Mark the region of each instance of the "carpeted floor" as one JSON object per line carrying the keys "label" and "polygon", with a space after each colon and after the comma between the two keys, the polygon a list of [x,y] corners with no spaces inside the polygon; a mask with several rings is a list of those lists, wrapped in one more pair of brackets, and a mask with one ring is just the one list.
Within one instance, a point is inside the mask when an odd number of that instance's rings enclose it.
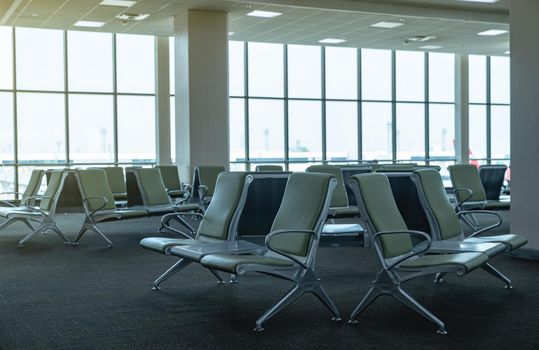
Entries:
{"label": "carpeted floor", "polygon": [[[0,233],[0,349],[308,349],[539,349],[539,271],[537,262],[513,259],[506,256],[495,259],[494,264],[513,279],[515,290],[505,290],[502,283],[479,269],[464,277],[448,276],[443,286],[433,286],[431,276],[405,283],[405,289],[445,322],[449,334],[444,336],[435,335],[435,326],[389,297],[380,298],[358,318],[359,323],[353,326],[346,323],[346,319],[368,289],[378,267],[371,248],[320,248],[317,261],[317,270],[327,291],[343,314],[343,322],[333,323],[327,310],[312,296],[303,297],[265,324],[266,331],[258,333],[252,331],[256,319],[290,287],[288,282],[262,275],[243,276],[237,285],[217,285],[212,274],[198,266],[191,266],[162,285],[162,291],[151,291],[152,280],[173,263],[176,259],[141,249],[137,243],[144,237],[156,235],[159,217],[101,224],[102,229],[109,234],[116,247],[110,249],[94,234],[88,233],[77,248],[67,246],[53,233],[33,239],[22,248],[17,248],[17,243],[28,230],[19,223]],[[82,216],[70,214],[59,218],[60,226],[69,237],[73,238],[82,220]]]}

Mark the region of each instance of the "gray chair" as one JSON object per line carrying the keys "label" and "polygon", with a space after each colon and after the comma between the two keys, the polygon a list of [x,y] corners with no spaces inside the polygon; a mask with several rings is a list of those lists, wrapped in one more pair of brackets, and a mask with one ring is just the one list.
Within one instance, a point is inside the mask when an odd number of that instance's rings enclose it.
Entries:
{"label": "gray chair", "polygon": [[[376,299],[383,294],[393,297],[438,326],[437,333],[446,334],[445,324],[406,292],[400,285],[404,282],[425,275],[450,272],[459,275],[464,275],[488,262],[489,258],[486,254],[475,252],[469,252],[449,254],[428,254],[432,239],[424,232],[408,230],[395,202],[388,179],[384,174],[368,174],[354,175],[351,179],[350,184],[356,196],[364,225],[373,234],[373,243],[381,268],[367,293],[352,313],[349,323],[357,323],[356,316],[366,309]],[[415,244],[414,240],[421,240]]]}
{"label": "gray chair", "polygon": [[212,198],[218,176],[220,173],[225,171],[225,166],[204,166],[200,165],[194,167],[193,181],[191,197],[198,199],[202,208],[204,208],[208,205]]}
{"label": "gray chair", "polygon": [[[237,225],[246,200],[248,188],[253,178],[241,172],[224,172],[219,175],[214,194],[214,198],[208,207],[204,215],[194,213],[192,214],[202,217],[195,236],[192,232],[192,228],[180,221],[189,233],[178,230],[174,230],[184,238],[149,237],[141,240],[140,245],[153,251],[167,255],[175,255],[172,250],[178,246],[188,246],[192,249],[206,247],[206,251],[201,251],[200,257],[206,252],[220,252],[233,251],[238,253],[243,252],[248,252],[259,249],[259,246],[243,241],[237,241]],[[161,283],[194,261],[192,254],[186,257],[180,255],[180,260],[154,281],[153,289],[158,290]],[[220,283],[224,283],[222,278],[214,269],[209,270],[217,277]]]}
{"label": "gray chair", "polygon": [[[52,170],[50,174],[50,178],[44,195],[27,197],[22,207],[13,208],[11,212],[6,215],[9,220],[33,221],[38,223],[38,228],[32,228],[33,231],[22,239],[19,243],[19,247],[22,247],[26,242],[35,237],[51,230],[57,233],[63,239],[65,244],[69,244],[69,242],[58,227],[55,219],[56,209],[61,192],[68,172],[64,170]],[[33,206],[29,204],[34,200],[39,200],[39,206]]]}
{"label": "gray chair", "polygon": [[178,198],[180,202],[183,202],[189,198],[189,184],[181,184],[179,176],[178,169],[176,165],[157,165],[156,168],[158,168],[160,171],[162,179],[168,194],[174,200]]}
{"label": "gray chair", "polygon": [[334,320],[340,320],[339,312],[321,285],[319,279],[314,271],[316,254],[323,225],[326,219],[334,189],[337,183],[333,176],[328,174],[312,173],[292,173],[289,178],[280,208],[275,218],[270,232],[266,237],[265,242],[266,248],[265,253],[240,255],[222,254],[212,254],[202,257],[201,264],[205,267],[234,274],[242,275],[247,272],[258,272],[291,281],[295,285],[282,298],[265,312],[256,322],[255,331],[263,331],[262,325],[270,318],[304,294],[313,293],[334,315]]}
{"label": "gray chair", "polygon": [[[528,242],[524,235],[512,234],[481,236],[486,232],[497,227],[502,223],[498,213],[484,210],[462,211],[456,214],[446,195],[442,179],[439,173],[434,170],[425,169],[415,171],[412,177],[413,182],[415,183],[422,206],[427,216],[432,236],[440,248],[451,249],[452,246],[455,251],[481,251],[491,257],[520,248]],[[478,229],[467,237],[463,233],[459,220],[467,215],[488,215],[496,217],[498,221],[491,225]],[[512,289],[511,280],[488,263],[481,266],[484,270],[505,282],[507,288]],[[434,282],[440,282],[443,275],[438,275]],[[489,246],[493,244],[497,246]]]}
{"label": "gray chair", "polygon": [[109,185],[105,171],[102,169],[95,169],[79,170],[79,169],[74,172],[82,198],[85,218],[83,225],[72,244],[77,245],[85,232],[89,230],[93,231],[106,241],[111,248],[112,243],[97,225],[98,223],[113,220],[142,217],[147,216],[147,211],[143,209],[126,209],[120,210],[116,208],[114,197]]}
{"label": "gray chair", "polygon": [[122,167],[115,166],[113,167],[101,167],[105,172],[109,186],[112,192],[115,201],[121,202],[127,200],[127,194],[126,183],[125,179],[124,170]]}
{"label": "gray chair", "polygon": [[507,166],[503,164],[498,165],[481,165],[479,168],[479,177],[485,191],[487,201],[499,201],[503,186],[506,172],[507,172]]}
{"label": "gray chair", "polygon": [[283,171],[283,167],[280,165],[258,165],[255,167],[255,171],[258,172],[281,172]]}
{"label": "gray chair", "polygon": [[36,169],[32,171],[27,187],[22,194],[14,192],[11,193],[21,195],[21,197],[17,202],[0,201],[2,203],[6,205],[6,207],[0,207],[0,217],[7,219],[5,222],[0,225],[0,230],[18,221],[20,221],[33,230],[35,230],[28,219],[15,217],[8,218],[9,214],[16,210],[26,210],[27,208],[24,204],[26,203],[31,206],[35,206],[35,200],[33,199],[28,200],[28,198],[36,196],[40,188],[44,172],[45,171]]}
{"label": "gray chair", "polygon": [[496,210],[507,210],[511,207],[509,202],[502,202],[494,200],[487,200],[486,194],[480,179],[478,171],[476,166],[472,164],[456,164],[448,167],[451,180],[457,201],[457,206],[458,210],[471,210],[475,209]]}
{"label": "gray chair", "polygon": [[329,214],[331,218],[355,218],[359,216],[359,211],[357,207],[349,205],[348,197],[345,186],[342,172],[340,167],[335,165],[314,165],[307,168],[305,172],[316,173],[324,173],[333,175],[337,181],[337,185],[333,194]]}

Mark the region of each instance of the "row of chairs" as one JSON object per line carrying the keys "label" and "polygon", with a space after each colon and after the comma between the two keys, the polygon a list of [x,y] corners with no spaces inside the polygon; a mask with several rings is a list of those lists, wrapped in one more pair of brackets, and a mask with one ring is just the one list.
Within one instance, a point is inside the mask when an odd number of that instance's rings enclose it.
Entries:
{"label": "row of chairs", "polygon": [[[305,293],[314,293],[332,313],[336,321],[340,319],[339,312],[321,285],[314,271],[314,262],[322,228],[330,209],[338,180],[333,175],[319,172],[290,174],[282,202],[263,247],[240,239],[237,235],[237,224],[246,198],[251,176],[244,173],[222,173],[218,178],[214,197],[201,220],[195,236],[182,232],[183,239],[153,237],[143,239],[140,246],[154,251],[179,258],[173,265],[154,282],[154,290],[158,290],[162,282],[192,263],[198,263],[214,274],[220,283],[225,282],[218,271],[232,274],[232,281],[236,281],[236,276],[249,272],[258,272],[293,281],[293,288],[257,320],[255,330],[262,330],[264,322]],[[495,236],[481,236],[484,232],[499,226],[499,222],[474,232],[471,236],[465,237],[459,220],[471,214],[469,211],[456,213],[448,199],[439,172],[434,169],[414,170],[413,177],[431,225],[431,235],[421,232],[408,230],[397,207],[386,176],[376,173],[353,175],[350,184],[358,200],[360,216],[362,221],[372,236],[372,241],[382,268],[368,293],[351,315],[349,323],[355,323],[355,317],[380,295],[391,295],[436,324],[438,333],[446,334],[445,324],[403,290],[400,283],[429,274],[435,274],[435,283],[441,283],[446,273],[466,274],[479,267],[503,281],[508,289],[512,288],[511,281],[490,264],[490,259],[502,253],[517,249],[527,243],[526,237],[510,234]],[[492,212],[480,211],[486,215],[500,216]]]}

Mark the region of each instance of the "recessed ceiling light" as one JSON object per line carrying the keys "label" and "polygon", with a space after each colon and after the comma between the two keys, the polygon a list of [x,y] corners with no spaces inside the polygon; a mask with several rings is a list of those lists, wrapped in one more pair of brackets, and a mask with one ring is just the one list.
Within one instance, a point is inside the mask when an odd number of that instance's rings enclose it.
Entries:
{"label": "recessed ceiling light", "polygon": [[126,13],[116,16],[116,18],[121,20],[124,21],[140,21],[145,19],[150,16],[148,15],[150,14],[137,14],[129,13]]}
{"label": "recessed ceiling light", "polygon": [[424,42],[436,39],[436,37],[435,36],[431,36],[417,35],[419,36],[409,37],[404,39],[403,43],[406,44],[410,43],[411,42]]}
{"label": "recessed ceiling light", "polygon": [[282,13],[269,11],[268,11],[255,10],[248,13],[247,12],[247,16],[260,17],[266,18],[270,18],[282,15]]}
{"label": "recessed ceiling light", "polygon": [[99,5],[111,6],[122,7],[126,7],[128,8],[136,4],[137,1],[123,0],[103,0]]}
{"label": "recessed ceiling light", "polygon": [[458,0],[460,1],[471,2],[488,3],[495,3],[499,1],[497,0]]}
{"label": "recessed ceiling light", "polygon": [[371,25],[371,27],[379,28],[392,29],[403,25],[403,23],[395,22],[389,22],[383,21]]}
{"label": "recessed ceiling light", "polygon": [[430,50],[434,50],[438,49],[443,48],[443,46],[435,45],[425,45],[418,48],[421,49]]}
{"label": "recessed ceiling light", "polygon": [[505,51],[505,54],[510,54],[510,51]]}
{"label": "recessed ceiling light", "polygon": [[481,32],[477,33],[478,35],[489,36],[494,36],[504,34],[508,32],[507,30],[491,29],[492,30],[488,30]]}
{"label": "recessed ceiling light", "polygon": [[75,26],[82,27],[86,27],[97,28],[101,27],[105,24],[104,22],[88,21],[78,21],[73,25]]}
{"label": "recessed ceiling light", "polygon": [[344,42],[347,40],[335,38],[326,38],[318,41],[319,43],[330,44],[339,44]]}
{"label": "recessed ceiling light", "polygon": [[235,34],[236,33],[231,31],[227,33],[229,34],[227,35],[231,36]]}

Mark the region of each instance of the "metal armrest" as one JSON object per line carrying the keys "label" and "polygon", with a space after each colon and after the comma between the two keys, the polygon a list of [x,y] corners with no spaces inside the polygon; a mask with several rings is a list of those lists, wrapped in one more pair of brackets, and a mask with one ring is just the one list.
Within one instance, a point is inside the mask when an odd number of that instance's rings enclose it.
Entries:
{"label": "metal armrest", "polygon": [[167,224],[171,219],[175,220],[186,228],[193,234],[195,233],[194,228],[182,219],[179,215],[185,215],[196,216],[202,218],[204,216],[199,213],[169,213],[162,216],[161,221],[162,226],[167,229],[174,232],[179,234],[189,239],[193,239],[193,237],[184,232],[174,228]]}
{"label": "metal armrest", "polygon": [[308,266],[295,257],[291,255],[281,251],[271,246],[271,241],[273,237],[279,235],[289,233],[308,233],[312,236],[317,234],[311,230],[278,230],[270,233],[266,236],[265,240],[265,244],[269,250],[280,255],[289,259],[306,269],[308,269]]}
{"label": "metal armrest", "polygon": [[[462,204],[469,200],[473,197],[473,192],[471,189],[467,188],[460,189],[456,188],[458,189],[453,189],[454,194],[457,201],[457,208],[461,209]],[[461,201],[458,200],[458,196],[457,193],[459,192],[464,192],[468,193],[468,196]]]}
{"label": "metal armrest", "polygon": [[203,202],[204,198],[208,192],[208,187],[204,185],[199,185],[198,189],[199,197],[200,201]]}
{"label": "metal armrest", "polygon": [[[3,203],[11,207],[15,207],[17,206],[12,203],[11,203],[6,200],[0,200],[0,203]],[[1,192],[0,195],[14,194],[22,196],[23,194],[19,192]]]}
{"label": "metal armrest", "polygon": [[[386,269],[389,270],[401,263],[428,250],[431,245],[431,240],[430,236],[425,233],[420,231],[410,230],[393,230],[391,231],[383,231],[379,232],[373,236],[372,240],[375,245],[380,252],[383,252],[383,248],[380,242],[380,236],[391,234],[407,234],[419,236],[423,238],[428,243],[425,247],[418,250],[411,250],[413,251],[402,256],[398,259],[389,265],[386,265]],[[383,261],[385,262],[385,258],[382,256]]]}
{"label": "metal armrest", "polygon": [[182,188],[183,191],[190,192],[191,190],[191,185],[189,183],[185,182],[181,184]]}
{"label": "metal armrest", "polygon": [[[492,215],[496,216],[498,220],[499,221],[494,224],[490,225],[476,231],[472,233],[469,237],[472,237],[485,232],[492,229],[500,226],[503,220],[499,214],[493,211],[485,210],[468,210],[466,211],[461,211],[457,213],[458,218],[461,219],[467,215],[483,214]],[[472,227],[468,220],[461,220],[464,222],[472,229],[474,230],[477,228]]]}
{"label": "metal armrest", "polygon": [[54,204],[54,200],[55,201],[53,197],[38,195],[35,196],[27,197],[23,204],[26,208],[30,209],[33,212],[37,212],[44,216],[48,216],[48,213],[44,211],[39,208],[32,206],[29,203],[33,200],[38,199],[42,200],[44,199],[48,199],[52,201]]}
{"label": "metal armrest", "polygon": [[103,196],[96,196],[92,197],[87,197],[82,200],[86,203],[86,208],[90,209],[89,208],[89,200],[95,200],[95,199],[104,201],[103,202],[102,205],[87,214],[90,216],[92,216],[97,212],[106,206],[108,202],[107,198]]}

